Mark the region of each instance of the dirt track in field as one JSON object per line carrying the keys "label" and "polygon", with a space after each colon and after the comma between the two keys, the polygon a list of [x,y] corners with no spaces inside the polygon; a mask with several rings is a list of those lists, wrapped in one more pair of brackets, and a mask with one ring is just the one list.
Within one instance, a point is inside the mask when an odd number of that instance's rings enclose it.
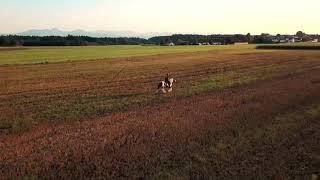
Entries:
{"label": "dirt track in field", "polygon": [[173,99],[166,103],[142,108],[133,109],[126,112],[117,112],[96,120],[70,123],[43,125],[37,127],[28,132],[15,135],[0,136],[0,177],[29,176],[71,178],[105,177],[112,178],[145,177],[215,177],[273,175],[284,177],[293,176],[310,176],[320,171],[320,120],[319,112],[311,114],[306,112],[310,108],[320,104],[320,74],[319,70],[311,70],[303,74],[287,76],[240,87],[228,89],[202,96],[179,99]]}

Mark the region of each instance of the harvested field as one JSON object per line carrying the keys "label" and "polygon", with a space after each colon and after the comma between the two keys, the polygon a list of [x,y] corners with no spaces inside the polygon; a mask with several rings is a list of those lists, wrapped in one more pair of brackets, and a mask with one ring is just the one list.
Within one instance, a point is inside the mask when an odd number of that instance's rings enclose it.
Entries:
{"label": "harvested field", "polygon": [[[43,123],[52,123],[78,121],[100,117],[112,112],[161,102],[173,97],[184,97],[201,94],[228,87],[236,86],[270,78],[302,73],[312,69],[319,69],[320,63],[320,51],[300,51],[296,52],[255,50],[241,49],[243,50],[226,49],[221,51],[198,52],[113,59],[108,61],[84,61],[49,64],[4,66],[0,67],[0,124],[0,134],[8,134],[23,131]],[[177,80],[174,89],[174,93],[164,96],[158,96],[155,92],[158,81],[162,79],[167,72],[171,72]]]}
{"label": "harvested field", "polygon": [[27,177],[70,178],[93,178],[104,177],[112,179],[117,178],[151,177],[156,178],[185,178],[232,177],[237,176],[256,177],[261,176],[283,178],[297,177],[310,179],[312,174],[319,174],[320,164],[320,149],[319,145],[320,131],[320,83],[311,83],[320,79],[320,73],[318,69],[312,70],[308,69],[304,73],[287,75],[242,86],[224,89],[206,95],[172,99],[167,102],[142,108],[136,108],[126,112],[115,112],[97,120],[72,123],[51,124],[38,126],[31,131],[17,135],[0,136],[0,174],[3,178],[21,176]]}

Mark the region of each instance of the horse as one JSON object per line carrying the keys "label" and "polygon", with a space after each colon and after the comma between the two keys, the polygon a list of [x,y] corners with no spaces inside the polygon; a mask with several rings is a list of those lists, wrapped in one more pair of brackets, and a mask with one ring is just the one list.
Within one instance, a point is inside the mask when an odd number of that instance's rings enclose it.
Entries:
{"label": "horse", "polygon": [[[158,93],[160,89],[162,93],[172,92],[173,84],[173,83],[177,81],[172,78],[171,79],[169,74],[168,72],[165,78],[165,81],[160,81],[158,85]],[[168,90],[165,89],[168,88]]]}

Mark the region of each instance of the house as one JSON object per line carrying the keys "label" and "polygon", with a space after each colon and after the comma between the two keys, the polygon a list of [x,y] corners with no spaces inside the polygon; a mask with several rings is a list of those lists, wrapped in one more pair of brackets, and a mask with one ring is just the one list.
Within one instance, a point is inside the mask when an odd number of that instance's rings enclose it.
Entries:
{"label": "house", "polygon": [[290,40],[287,42],[292,43],[302,42],[302,39],[297,37],[292,37],[294,38],[288,39]]}
{"label": "house", "polygon": [[212,45],[222,45],[222,43],[220,42],[213,42]]}
{"label": "house", "polygon": [[296,41],[294,40],[296,39],[292,38],[288,40],[288,43],[294,43]]}
{"label": "house", "polygon": [[248,42],[235,42],[234,45],[248,45],[250,43]]}
{"label": "house", "polygon": [[318,43],[319,41],[319,39],[313,39],[312,42],[314,43]]}

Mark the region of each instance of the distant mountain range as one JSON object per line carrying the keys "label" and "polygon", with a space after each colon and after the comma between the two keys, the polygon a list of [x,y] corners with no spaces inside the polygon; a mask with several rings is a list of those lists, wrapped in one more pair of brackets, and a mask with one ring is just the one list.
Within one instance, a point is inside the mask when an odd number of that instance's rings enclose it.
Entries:
{"label": "distant mountain range", "polygon": [[82,30],[66,31],[60,30],[56,28],[52,28],[54,29],[43,29],[39,30],[35,29],[22,32],[18,33],[15,33],[15,35],[28,36],[66,36],[70,35],[79,36],[101,37],[133,37],[148,38],[156,36],[160,36],[171,35],[171,33],[152,33],[154,32],[148,33],[139,33],[131,31],[102,31],[104,30],[96,31],[88,31]]}

